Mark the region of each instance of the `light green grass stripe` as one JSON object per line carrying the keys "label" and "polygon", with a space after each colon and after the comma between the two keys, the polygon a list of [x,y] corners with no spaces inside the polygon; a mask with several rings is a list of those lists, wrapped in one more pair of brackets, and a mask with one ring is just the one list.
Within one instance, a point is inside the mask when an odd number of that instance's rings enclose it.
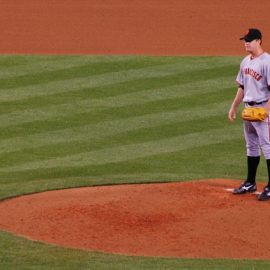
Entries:
{"label": "light green grass stripe", "polygon": [[[49,59],[45,57],[40,56],[38,61],[21,64],[19,61],[18,65],[3,68],[0,64],[0,79],[5,79],[20,76],[27,75],[31,75],[38,74],[44,72],[53,71],[86,65],[90,63],[106,63],[115,62],[117,66],[117,62],[133,60],[133,59],[138,59],[132,56],[113,57],[111,56],[98,57],[90,56],[80,56],[58,57],[54,57],[53,59]],[[28,58],[29,60],[29,55]]]}
{"label": "light green grass stripe", "polygon": [[129,145],[125,145],[77,154],[65,157],[52,159],[48,160],[29,162],[15,166],[6,167],[0,169],[0,172],[10,172],[40,169],[47,169],[61,167],[72,167],[92,165],[104,165],[102,164],[121,162],[131,160],[138,158],[143,158],[154,155],[167,153],[171,153],[189,149],[196,147],[220,143],[239,137],[239,126],[233,125],[220,129],[213,129],[205,132],[188,134],[160,140],[133,144]]}
{"label": "light green grass stripe", "polygon": [[[44,84],[33,85],[25,87],[21,87],[9,89],[2,89],[0,92],[0,102],[21,100],[33,97],[39,97],[48,95],[52,95],[58,93],[63,93],[71,91],[79,90],[83,88],[89,88],[108,85],[133,80],[133,79],[160,78],[170,75],[174,75],[184,73],[190,71],[203,70],[210,70],[214,68],[208,64],[203,64],[197,63],[194,68],[194,63],[187,64],[181,63],[176,63],[178,64],[173,64],[150,67],[139,69],[133,69],[125,71],[113,72],[100,75],[96,75],[83,78],[79,78],[63,80],[51,82]],[[219,67],[225,67],[223,62]]]}
{"label": "light green grass stripe", "polygon": [[211,104],[198,107],[192,111],[188,111],[178,110],[170,112],[165,112],[124,119],[103,122],[96,124],[87,125],[79,127],[76,127],[54,131],[45,132],[21,137],[17,137],[10,139],[0,140],[0,152],[5,153],[38,147],[52,144],[82,141],[98,138],[103,138],[119,134],[124,132],[137,130],[141,128],[148,128],[167,124],[195,119],[224,114],[224,118],[226,119],[226,115],[228,108],[227,102]]}
{"label": "light green grass stripe", "polygon": [[10,113],[0,115],[0,127],[14,126],[14,125],[32,122],[42,120],[54,119],[58,117],[67,117],[79,113],[87,113],[99,109],[114,108],[131,105],[164,100],[174,98],[179,98],[205,93],[212,93],[217,91],[221,91],[225,88],[234,87],[233,77],[227,77],[223,78],[213,79],[190,83],[186,83],[158,89],[145,90],[134,93],[128,93],[100,99],[101,98],[93,99],[94,98],[58,105],[50,105],[34,109],[24,110],[20,110]]}

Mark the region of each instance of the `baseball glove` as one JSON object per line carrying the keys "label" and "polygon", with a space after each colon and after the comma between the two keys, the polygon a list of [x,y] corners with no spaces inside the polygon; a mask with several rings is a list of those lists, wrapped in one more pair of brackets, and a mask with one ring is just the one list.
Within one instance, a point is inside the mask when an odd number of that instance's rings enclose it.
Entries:
{"label": "baseball glove", "polygon": [[243,120],[252,121],[262,121],[266,119],[268,115],[268,113],[264,107],[247,107],[245,108],[244,108],[241,114],[241,116]]}

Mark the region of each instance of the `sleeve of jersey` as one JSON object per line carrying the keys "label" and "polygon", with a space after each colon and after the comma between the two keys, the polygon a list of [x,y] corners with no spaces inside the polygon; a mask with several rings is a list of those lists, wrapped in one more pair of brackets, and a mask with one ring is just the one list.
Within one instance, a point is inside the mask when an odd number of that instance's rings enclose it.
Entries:
{"label": "sleeve of jersey", "polygon": [[270,87],[270,59],[269,57],[267,62],[265,62],[264,69],[264,74],[265,72],[264,76],[265,75],[268,86],[269,89]]}
{"label": "sleeve of jersey", "polygon": [[241,71],[241,67],[236,78],[236,81],[238,85],[243,86],[244,84],[243,75]]}

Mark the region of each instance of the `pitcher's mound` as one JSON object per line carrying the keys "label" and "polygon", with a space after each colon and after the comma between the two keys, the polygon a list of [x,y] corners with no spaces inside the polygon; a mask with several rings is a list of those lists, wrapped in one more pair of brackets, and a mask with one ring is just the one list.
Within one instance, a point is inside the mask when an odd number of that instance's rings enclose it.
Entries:
{"label": "pitcher's mound", "polygon": [[[151,256],[166,256],[196,258],[235,258],[270,259],[270,243],[267,239],[269,233],[270,207],[270,202],[258,202],[256,194],[232,195],[229,190],[239,185],[240,181],[216,179],[187,182],[173,183],[108,186],[70,189],[58,191],[54,191],[19,197],[14,199],[4,201],[0,203],[0,229],[35,240],[56,244],[62,246],[121,254]],[[261,184],[258,190],[262,190]]]}

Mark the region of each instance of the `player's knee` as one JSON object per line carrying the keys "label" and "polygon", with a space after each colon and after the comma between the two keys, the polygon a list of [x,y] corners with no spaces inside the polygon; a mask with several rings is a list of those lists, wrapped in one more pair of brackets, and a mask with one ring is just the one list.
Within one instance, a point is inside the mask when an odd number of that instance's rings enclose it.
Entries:
{"label": "player's knee", "polygon": [[270,145],[268,144],[264,144],[261,146],[265,159],[270,159]]}
{"label": "player's knee", "polygon": [[260,156],[261,153],[260,148],[259,146],[253,145],[247,145],[247,155],[250,156]]}

